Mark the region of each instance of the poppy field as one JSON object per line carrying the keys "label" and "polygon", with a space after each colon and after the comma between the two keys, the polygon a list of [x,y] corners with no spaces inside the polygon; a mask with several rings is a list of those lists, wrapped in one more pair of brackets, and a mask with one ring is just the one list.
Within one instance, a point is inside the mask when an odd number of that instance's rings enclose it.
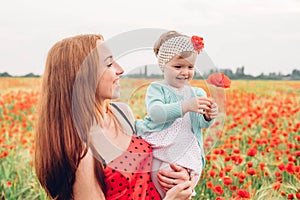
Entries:
{"label": "poppy field", "polygon": [[[226,115],[225,122],[217,142],[214,147],[206,156],[206,164],[199,182],[196,188],[197,195],[194,199],[216,200],[239,199],[300,199],[300,81],[247,81],[237,80],[231,82],[231,87],[226,89],[225,111]],[[0,78],[0,199],[47,199],[36,178],[33,166],[34,146],[34,139],[37,105],[40,95],[39,91],[41,82],[41,78]],[[139,79],[129,79],[121,82],[122,88],[122,100],[126,101],[132,109],[136,118],[142,118],[145,114],[144,102],[145,88],[133,93],[131,88],[141,85],[143,81]],[[202,87],[203,82],[195,80],[192,84]]]}

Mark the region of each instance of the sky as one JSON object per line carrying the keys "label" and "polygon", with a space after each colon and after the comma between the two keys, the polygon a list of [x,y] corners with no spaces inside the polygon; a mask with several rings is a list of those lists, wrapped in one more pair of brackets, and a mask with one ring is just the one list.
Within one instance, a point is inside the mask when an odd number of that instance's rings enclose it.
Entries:
{"label": "sky", "polygon": [[30,0],[10,0],[1,3],[0,12],[0,73],[7,72],[13,75],[24,75],[30,73],[43,74],[46,57],[50,47],[63,38],[79,34],[92,33],[101,33],[106,40],[128,31],[145,28],[156,28],[170,30],[175,30],[188,35],[198,35],[203,36],[205,44],[205,50],[217,68],[223,69],[227,68],[235,71],[237,67],[245,66],[245,74],[258,75],[262,73],[267,74],[271,72],[286,74],[291,73],[293,69],[300,69],[300,0],[150,0],[146,1],[138,0],[117,1],[89,0],[82,1],[70,0],[54,0],[50,1]]}

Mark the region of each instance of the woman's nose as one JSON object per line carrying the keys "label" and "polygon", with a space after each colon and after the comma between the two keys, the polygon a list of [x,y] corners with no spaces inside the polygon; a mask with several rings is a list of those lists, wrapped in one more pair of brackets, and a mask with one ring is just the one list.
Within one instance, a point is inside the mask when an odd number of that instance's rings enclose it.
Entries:
{"label": "woman's nose", "polygon": [[118,75],[120,75],[124,73],[124,69],[117,63],[116,64],[116,70],[117,68],[116,73]]}

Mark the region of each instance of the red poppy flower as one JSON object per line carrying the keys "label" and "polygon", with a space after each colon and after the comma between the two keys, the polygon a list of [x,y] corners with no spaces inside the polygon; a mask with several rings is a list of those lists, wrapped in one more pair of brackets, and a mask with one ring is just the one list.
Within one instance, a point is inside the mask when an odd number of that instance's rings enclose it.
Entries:
{"label": "red poppy flower", "polygon": [[207,182],[206,185],[208,188],[212,188],[213,186],[212,182]]}
{"label": "red poppy flower", "polygon": [[232,166],[225,166],[225,169],[224,167],[225,172],[230,172],[232,170]]}
{"label": "red poppy flower", "polygon": [[214,177],[216,174],[217,173],[213,170],[211,170],[208,172],[211,177]]}
{"label": "red poppy flower", "polygon": [[231,81],[225,74],[221,73],[214,73],[210,75],[207,80],[207,83],[211,84],[217,87],[225,88],[229,88],[231,83]]}
{"label": "red poppy flower", "polygon": [[261,170],[263,170],[265,168],[266,164],[264,163],[260,163],[259,165]]}
{"label": "red poppy flower", "polygon": [[298,191],[296,194],[297,199],[300,199],[300,193]]}
{"label": "red poppy flower", "polygon": [[237,189],[237,187],[238,186],[234,185],[230,187],[230,190],[233,191]]}
{"label": "red poppy flower", "polygon": [[213,191],[217,194],[222,195],[224,192],[223,188],[219,185],[216,185],[213,189]]}
{"label": "red poppy flower", "polygon": [[228,186],[229,185],[233,182],[232,178],[228,176],[227,176],[223,178],[224,185]]}
{"label": "red poppy flower", "polygon": [[294,195],[293,194],[289,194],[287,195],[288,199],[294,199]]}
{"label": "red poppy flower", "polygon": [[239,197],[246,198],[250,198],[250,193],[245,190],[241,189],[240,189],[236,191],[238,192],[237,193]]}
{"label": "red poppy flower", "polygon": [[280,189],[281,183],[279,182],[277,182],[272,186],[274,190],[279,190]]}
{"label": "red poppy flower", "polygon": [[255,175],[256,173],[255,169],[251,168],[246,171],[247,173],[247,174],[251,175]]}
{"label": "red poppy flower", "polygon": [[192,36],[191,39],[192,45],[193,43],[194,48],[197,52],[199,54],[204,47],[203,38],[198,36]]}
{"label": "red poppy flower", "polygon": [[257,153],[257,149],[253,148],[250,148],[247,153],[248,156],[255,156]]}
{"label": "red poppy flower", "polygon": [[282,163],[278,165],[278,167],[280,170],[284,170],[285,168],[284,164]]}
{"label": "red poppy flower", "polygon": [[248,167],[252,167],[253,165],[253,163],[252,162],[248,162],[247,165]]}

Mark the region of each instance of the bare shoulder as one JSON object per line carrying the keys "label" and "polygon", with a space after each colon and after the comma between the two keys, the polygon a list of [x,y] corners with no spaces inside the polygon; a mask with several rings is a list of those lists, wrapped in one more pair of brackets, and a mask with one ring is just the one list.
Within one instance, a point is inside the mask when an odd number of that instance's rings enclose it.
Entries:
{"label": "bare shoulder", "polygon": [[116,102],[112,103],[114,104],[119,108],[122,110],[122,111],[130,121],[132,124],[134,121],[134,117],[133,113],[131,109],[128,105],[128,104],[121,102]]}

